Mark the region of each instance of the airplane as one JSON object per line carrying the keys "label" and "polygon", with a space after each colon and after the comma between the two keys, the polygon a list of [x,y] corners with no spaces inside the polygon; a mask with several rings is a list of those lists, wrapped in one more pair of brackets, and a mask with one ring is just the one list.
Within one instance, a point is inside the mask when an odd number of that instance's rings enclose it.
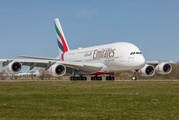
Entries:
{"label": "airplane", "polygon": [[13,75],[16,76],[41,76],[43,71],[43,69],[39,68],[35,71],[27,72],[21,72]]}
{"label": "airplane", "polygon": [[87,80],[87,75],[91,75],[91,80],[102,80],[101,74],[102,75],[106,74],[106,80],[114,80],[114,73],[118,72],[127,71],[133,71],[131,79],[133,80],[137,80],[136,72],[144,76],[151,76],[155,74],[155,72],[159,74],[169,74],[172,70],[172,66],[173,62],[171,61],[168,62],[164,61],[154,61],[146,62],[146,61],[140,49],[135,45],[131,43],[125,42],[119,42],[101,45],[83,48],[76,49],[74,50],[70,50],[68,45],[59,20],[57,17],[54,21],[57,40],[59,51],[59,55],[55,58],[40,57],[32,56],[18,56],[24,59],[0,59],[3,62],[2,65],[5,66],[7,65],[7,69],[10,73],[15,74],[20,72],[23,66],[30,66],[30,70],[36,67],[40,67],[44,68],[49,71],[50,74],[57,77],[67,75],[65,74],[70,74],[70,80]]}
{"label": "airplane", "polygon": [[31,72],[27,73],[26,72],[24,73],[25,72],[21,72],[13,75],[14,76],[29,76],[33,75],[33,73],[29,73]]}

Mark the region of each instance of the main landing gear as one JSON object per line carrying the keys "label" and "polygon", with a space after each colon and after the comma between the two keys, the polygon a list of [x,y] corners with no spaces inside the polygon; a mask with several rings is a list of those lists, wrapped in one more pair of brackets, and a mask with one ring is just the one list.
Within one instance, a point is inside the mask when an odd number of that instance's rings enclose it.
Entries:
{"label": "main landing gear", "polygon": [[71,80],[87,80],[87,77],[85,76],[77,76],[79,77],[75,76],[71,76],[70,79]]}
{"label": "main landing gear", "polygon": [[114,80],[116,78],[113,76],[106,76],[106,80]]}
{"label": "main landing gear", "polygon": [[[71,75],[70,80],[87,80],[87,77],[85,76],[72,76]],[[93,76],[92,75],[91,80],[102,80],[102,76]],[[106,80],[114,80],[116,78],[113,76],[106,76]]]}
{"label": "main landing gear", "polygon": [[72,77],[71,75],[70,80],[87,80],[87,77],[85,76],[79,75],[81,76],[74,76],[79,72],[74,69],[72,71]]}
{"label": "main landing gear", "polygon": [[[90,78],[92,79],[90,80],[102,80],[102,77],[100,76],[95,76]],[[106,76],[106,80],[114,80],[115,79],[114,76]]]}
{"label": "main landing gear", "polygon": [[106,76],[106,80],[115,80],[114,73],[110,74],[108,75],[110,76]]}
{"label": "main landing gear", "polygon": [[102,80],[102,77],[100,76],[95,76],[91,77],[91,80]]}
{"label": "main landing gear", "polygon": [[[92,79],[90,80],[102,80],[102,77],[100,76],[95,76],[90,78]],[[108,76],[106,76],[106,80],[114,80],[116,78],[112,75]]]}
{"label": "main landing gear", "polygon": [[[87,77],[85,76],[82,75],[84,74],[80,74],[79,71],[78,71],[74,69],[72,71],[72,77],[71,75],[70,80],[87,80]],[[96,76],[91,76],[91,80],[101,80],[104,78],[102,76],[94,75]],[[111,74],[108,75],[110,76],[106,76],[106,80],[114,80],[115,78],[113,73]],[[77,74],[81,76],[76,76],[74,75],[78,75]]]}

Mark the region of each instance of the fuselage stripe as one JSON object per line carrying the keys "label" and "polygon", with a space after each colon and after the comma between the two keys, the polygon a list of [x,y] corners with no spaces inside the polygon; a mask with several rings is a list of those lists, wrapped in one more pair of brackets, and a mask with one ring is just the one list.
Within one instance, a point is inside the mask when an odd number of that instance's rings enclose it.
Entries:
{"label": "fuselage stripe", "polygon": [[61,60],[64,61],[64,53],[62,53],[61,56]]}
{"label": "fuselage stripe", "polygon": [[63,48],[64,48],[64,52],[68,51],[68,49],[67,44],[63,36],[60,32],[57,26],[56,25],[55,23],[55,28],[57,33],[61,40]]}
{"label": "fuselage stripe", "polygon": [[93,75],[97,75],[108,74],[112,74],[108,72],[95,72],[91,74]]}
{"label": "fuselage stripe", "polygon": [[69,51],[68,50],[66,43],[62,34],[60,34],[60,37],[63,45],[64,51],[65,52]]}
{"label": "fuselage stripe", "polygon": [[57,38],[58,47],[62,50],[60,51],[64,52],[64,49],[62,45]]}

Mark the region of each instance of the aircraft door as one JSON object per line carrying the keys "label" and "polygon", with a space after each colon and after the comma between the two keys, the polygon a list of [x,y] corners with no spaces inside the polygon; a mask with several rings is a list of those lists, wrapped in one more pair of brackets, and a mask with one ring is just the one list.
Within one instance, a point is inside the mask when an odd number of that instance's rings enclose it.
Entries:
{"label": "aircraft door", "polygon": [[122,53],[120,55],[120,62],[124,62],[124,55],[126,54]]}

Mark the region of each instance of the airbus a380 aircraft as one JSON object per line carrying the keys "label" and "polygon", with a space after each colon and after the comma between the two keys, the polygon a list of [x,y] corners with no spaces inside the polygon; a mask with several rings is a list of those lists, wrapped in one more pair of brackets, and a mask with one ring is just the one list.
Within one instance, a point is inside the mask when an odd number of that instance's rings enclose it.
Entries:
{"label": "airbus a380 aircraft", "polygon": [[159,74],[166,74],[170,73],[172,69],[171,64],[174,62],[164,62],[158,61],[146,62],[145,59],[140,50],[136,45],[129,43],[125,42],[121,42],[115,43],[96,46],[71,50],[69,48],[61,26],[59,21],[56,17],[55,21],[55,27],[57,39],[59,50],[59,56],[56,58],[48,58],[29,56],[20,56],[26,58],[32,58],[30,59],[16,59],[12,60],[6,59],[0,60],[3,61],[3,66],[8,65],[7,68],[10,73],[15,74],[20,72],[23,66],[30,66],[30,69],[33,69],[35,67],[42,67],[49,71],[51,75],[56,76],[62,76],[68,73],[73,75],[69,78],[72,80],[77,79],[85,80],[88,78],[84,75],[92,75],[91,80],[100,80],[103,78],[99,75],[105,74],[109,74],[108,75],[105,80],[114,80],[114,72],[129,71],[133,71],[132,80],[137,80],[136,73],[137,72],[144,76],[152,76],[156,72]]}

